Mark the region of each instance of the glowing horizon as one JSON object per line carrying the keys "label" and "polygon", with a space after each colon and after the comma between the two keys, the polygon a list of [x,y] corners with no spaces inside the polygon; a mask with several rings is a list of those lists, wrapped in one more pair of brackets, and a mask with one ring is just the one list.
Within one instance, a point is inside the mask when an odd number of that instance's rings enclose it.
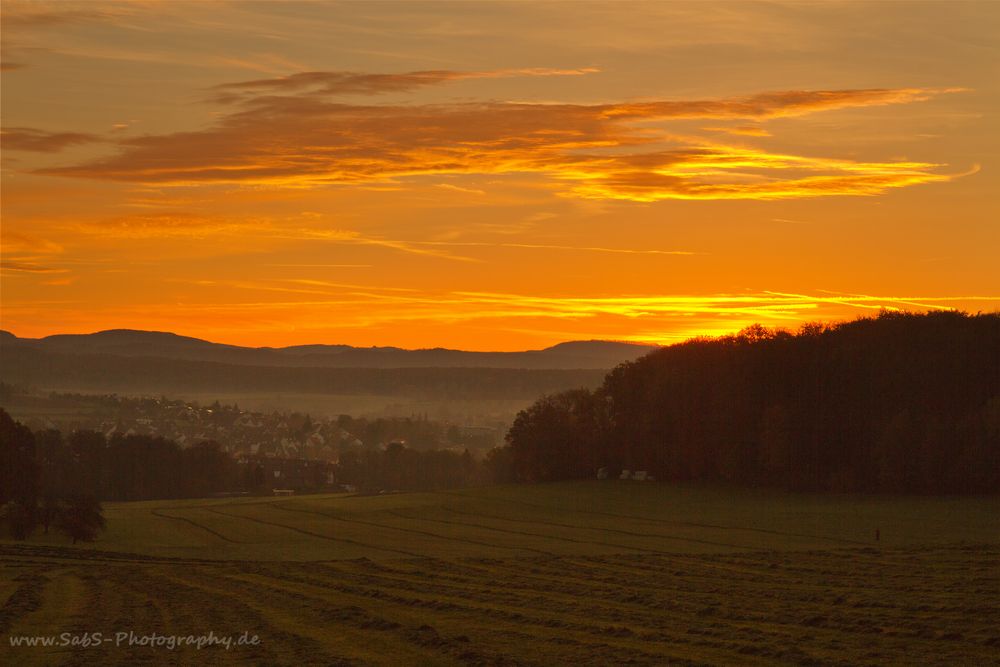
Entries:
{"label": "glowing horizon", "polygon": [[[26,337],[122,328],[159,330],[239,345],[274,346],[315,343],[498,350],[535,349],[568,340],[602,339],[662,343],[733,332],[753,323],[793,329],[808,321],[839,321],[880,309],[995,311],[1000,307],[1000,279],[993,256],[1000,243],[995,157],[1000,135],[991,115],[1000,101],[995,40],[990,33],[1000,8],[984,3],[956,13],[946,4],[654,3],[501,4],[293,2],[14,2],[3,3],[2,328]],[[878,39],[854,28],[877,25]]]}

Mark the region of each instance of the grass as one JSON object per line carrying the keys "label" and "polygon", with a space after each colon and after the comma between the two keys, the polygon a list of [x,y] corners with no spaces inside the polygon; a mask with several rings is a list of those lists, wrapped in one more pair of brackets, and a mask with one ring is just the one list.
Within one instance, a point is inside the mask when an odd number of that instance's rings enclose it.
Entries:
{"label": "grass", "polygon": [[[0,542],[0,664],[185,664],[195,660],[239,664],[665,664],[899,663],[1000,664],[1000,498],[887,498],[799,495],[660,484],[590,482],[361,497],[345,495],[171,501],[107,504],[108,531],[95,544],[71,547],[54,535],[22,543]],[[259,634],[261,646],[176,650],[106,645],[84,649],[10,648],[7,636],[122,630],[168,634]]]}
{"label": "grass", "polygon": [[[542,555],[572,556],[623,553],[713,553],[755,550],[822,549],[861,546],[899,547],[967,542],[992,542],[1000,539],[1000,498],[872,497],[791,494],[678,485],[619,482],[584,482],[547,485],[489,487],[456,491],[363,496],[349,495],[179,500],[105,504],[108,530],[93,544],[76,547],[173,558],[302,561],[366,558],[377,560],[411,557],[508,557]],[[35,538],[34,543],[63,546],[66,538],[54,534]]]}

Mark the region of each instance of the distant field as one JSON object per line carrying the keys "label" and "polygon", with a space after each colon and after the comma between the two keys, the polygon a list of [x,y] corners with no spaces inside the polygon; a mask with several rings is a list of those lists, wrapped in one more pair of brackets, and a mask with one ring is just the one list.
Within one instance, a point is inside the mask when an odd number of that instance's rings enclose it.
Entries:
{"label": "distant field", "polygon": [[197,651],[105,646],[76,651],[9,647],[6,636],[66,632],[257,633],[264,643],[254,648],[210,649],[213,662],[273,664],[414,664],[717,663],[882,663],[993,664],[1000,652],[1000,498],[868,498],[761,493],[660,484],[593,482],[362,497],[341,495],[107,504],[108,530],[96,544],[69,548],[61,537],[0,545],[0,664],[187,662]]}

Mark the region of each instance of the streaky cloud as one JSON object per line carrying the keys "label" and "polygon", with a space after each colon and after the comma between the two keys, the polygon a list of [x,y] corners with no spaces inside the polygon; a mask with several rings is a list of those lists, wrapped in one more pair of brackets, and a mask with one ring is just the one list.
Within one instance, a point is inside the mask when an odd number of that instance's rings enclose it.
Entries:
{"label": "streaky cloud", "polygon": [[[700,137],[679,137],[649,122],[679,119],[759,120],[792,117],[832,110],[914,103],[962,89],[890,89],[783,91],[714,100],[662,101],[589,105],[491,102],[425,105],[368,105],[329,101],[310,93],[253,95],[206,130],[120,139],[119,154],[76,165],[40,169],[37,173],[118,181],[183,185],[223,183],[307,188],[336,185],[396,187],[408,179],[453,174],[531,174],[546,180],[558,195],[577,198],[652,202],[669,199],[787,199],[826,196],[874,196],[895,188],[950,180],[962,174],[942,174],[940,164],[904,160],[873,162],[773,153],[761,149],[723,145]],[[330,73],[309,73],[237,84],[246,87],[359,86],[365,90],[422,85],[460,76],[499,76],[495,73],[421,72],[355,80],[339,72],[331,84]]]}
{"label": "streaky cloud", "polygon": [[33,263],[20,261],[11,261],[5,260],[0,262],[0,269],[4,272],[39,274],[64,273],[68,270],[45,266]]}
{"label": "streaky cloud", "polygon": [[[597,68],[564,69],[544,68],[522,68],[481,71],[427,70],[401,73],[366,73],[343,71],[314,71],[302,72],[286,76],[235,82],[217,85],[213,89],[225,92],[268,92],[273,93],[309,91],[313,94],[334,95],[375,95],[396,92],[410,91],[415,89],[460,80],[520,77],[557,76],[578,76],[598,72]],[[222,96],[221,101],[236,101],[243,98]]]}
{"label": "streaky cloud", "polygon": [[35,128],[21,127],[11,127],[0,130],[0,143],[4,149],[11,150],[52,153],[61,151],[66,148],[78,145],[100,142],[104,140],[96,135],[86,133],[70,132],[51,132]]}
{"label": "streaky cloud", "polygon": [[701,254],[693,251],[646,249],[613,248],[589,246],[580,246],[545,244],[497,242],[426,241],[421,241],[417,244],[424,245],[470,247],[492,247],[572,251],[638,255],[691,256]]}

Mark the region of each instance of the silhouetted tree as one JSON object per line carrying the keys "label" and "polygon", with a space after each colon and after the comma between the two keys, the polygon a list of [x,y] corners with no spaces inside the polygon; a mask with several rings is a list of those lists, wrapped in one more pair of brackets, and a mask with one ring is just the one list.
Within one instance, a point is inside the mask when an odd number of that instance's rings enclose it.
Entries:
{"label": "silhouetted tree", "polygon": [[606,416],[603,396],[581,389],[544,397],[518,414],[506,438],[512,450],[515,472],[520,479],[527,481],[548,481],[562,478],[589,476],[600,459],[598,443],[604,433]]}
{"label": "silhouetted tree", "polygon": [[3,515],[12,536],[16,539],[25,539],[33,529],[36,521],[36,510],[39,487],[39,468],[35,454],[35,439],[30,430],[18,422],[14,421],[6,411],[0,409],[0,508],[4,509]]}
{"label": "silhouetted tree", "polygon": [[37,461],[40,469],[40,496],[38,510],[38,520],[47,534],[52,523],[55,519],[59,509],[60,499],[67,493],[74,475],[75,462],[71,458],[61,432],[53,428],[35,432]]}
{"label": "silhouetted tree", "polygon": [[100,503],[93,496],[75,495],[67,498],[57,514],[54,524],[57,528],[69,536],[75,545],[78,541],[93,541],[101,530],[105,529],[105,521]]}
{"label": "silhouetted tree", "polygon": [[67,445],[71,459],[74,463],[71,477],[67,482],[65,492],[75,494],[101,496],[103,490],[106,485],[106,481],[104,473],[105,463],[108,456],[106,439],[102,433],[88,430],[79,430],[70,434],[67,440]]}
{"label": "silhouetted tree", "polygon": [[496,447],[490,450],[486,455],[484,461],[487,478],[494,483],[504,484],[513,482],[517,480],[513,464],[513,456],[510,445],[503,447]]}

